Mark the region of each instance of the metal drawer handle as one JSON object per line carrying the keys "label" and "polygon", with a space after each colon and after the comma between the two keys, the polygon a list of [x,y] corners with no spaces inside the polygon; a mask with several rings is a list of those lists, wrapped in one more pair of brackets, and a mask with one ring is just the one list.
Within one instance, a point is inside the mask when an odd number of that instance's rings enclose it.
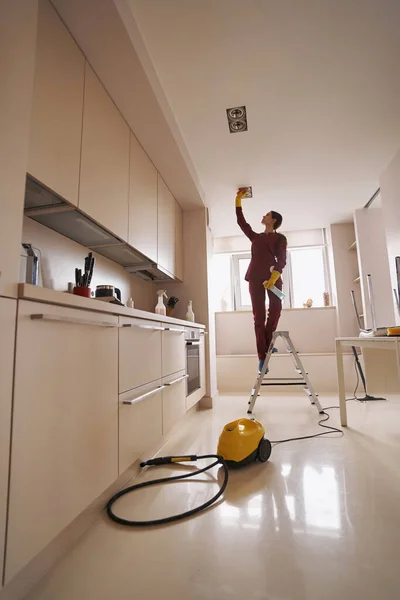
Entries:
{"label": "metal drawer handle", "polygon": [[201,342],[199,341],[188,341],[187,340],[186,345],[193,346],[200,346]]}
{"label": "metal drawer handle", "polygon": [[72,324],[76,324],[88,326],[101,327],[107,327],[114,328],[119,326],[116,324],[110,323],[106,321],[93,321],[82,319],[75,317],[63,317],[55,315],[47,314],[31,314],[30,316],[31,320],[51,321]]}
{"label": "metal drawer handle", "polygon": [[208,335],[208,332],[206,331],[200,331],[200,335]]}
{"label": "metal drawer handle", "polygon": [[130,405],[132,405],[139,402],[152,395],[164,389],[165,385],[162,385],[138,397],[128,400],[123,400],[123,404]]}
{"label": "metal drawer handle", "polygon": [[167,330],[163,327],[152,326],[148,325],[128,324],[123,324],[122,327],[124,328],[128,328],[132,327],[136,328],[149,330],[154,331],[163,331]]}
{"label": "metal drawer handle", "polygon": [[186,375],[180,377],[172,381],[165,384],[166,387],[172,386],[177,383],[183,381],[183,380],[188,378],[190,376],[186,374]]}
{"label": "metal drawer handle", "polygon": [[165,328],[165,331],[176,332],[181,334],[186,332],[185,331],[184,329],[172,328],[167,328],[169,327]]}

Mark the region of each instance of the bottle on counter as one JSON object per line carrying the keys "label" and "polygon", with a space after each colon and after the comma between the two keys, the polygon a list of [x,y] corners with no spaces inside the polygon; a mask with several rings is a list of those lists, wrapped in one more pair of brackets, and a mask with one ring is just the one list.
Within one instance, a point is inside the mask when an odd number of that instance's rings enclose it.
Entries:
{"label": "bottle on counter", "polygon": [[130,297],[127,301],[126,303],[126,307],[131,308],[133,309],[134,307],[134,302],[132,298]]}
{"label": "bottle on counter", "polygon": [[166,290],[159,290],[158,292],[157,290],[158,300],[157,304],[155,308],[155,313],[159,315],[166,316],[166,308],[164,304],[164,297],[168,298],[167,293],[166,295]]}
{"label": "bottle on counter", "polygon": [[192,322],[196,321],[195,320],[195,316],[192,307],[192,301],[190,300],[188,304],[188,307],[186,315],[186,320]]}

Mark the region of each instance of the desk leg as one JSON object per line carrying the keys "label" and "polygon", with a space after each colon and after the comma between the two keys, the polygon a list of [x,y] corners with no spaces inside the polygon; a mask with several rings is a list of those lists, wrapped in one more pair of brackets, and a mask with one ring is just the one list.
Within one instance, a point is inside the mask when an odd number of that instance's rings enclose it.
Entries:
{"label": "desk leg", "polygon": [[337,370],[339,397],[340,417],[342,427],[347,427],[347,411],[345,391],[344,371],[343,356],[342,346],[340,341],[336,341],[336,348]]}

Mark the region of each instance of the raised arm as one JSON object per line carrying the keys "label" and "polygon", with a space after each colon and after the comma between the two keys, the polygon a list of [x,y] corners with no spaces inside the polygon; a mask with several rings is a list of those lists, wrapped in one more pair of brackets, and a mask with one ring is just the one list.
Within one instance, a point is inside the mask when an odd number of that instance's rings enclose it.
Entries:
{"label": "raised arm", "polygon": [[247,222],[244,217],[242,207],[242,200],[248,190],[244,189],[240,189],[237,194],[235,203],[236,205],[236,210],[237,222],[239,226],[243,232],[251,241],[255,238],[257,234],[253,231],[251,227]]}

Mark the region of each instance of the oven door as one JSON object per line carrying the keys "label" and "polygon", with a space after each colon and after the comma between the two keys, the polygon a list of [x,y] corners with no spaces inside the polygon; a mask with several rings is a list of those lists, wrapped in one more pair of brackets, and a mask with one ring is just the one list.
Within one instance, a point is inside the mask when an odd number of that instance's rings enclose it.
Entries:
{"label": "oven door", "polygon": [[200,375],[200,341],[187,341],[186,344],[187,375],[187,397],[202,387],[201,386]]}

